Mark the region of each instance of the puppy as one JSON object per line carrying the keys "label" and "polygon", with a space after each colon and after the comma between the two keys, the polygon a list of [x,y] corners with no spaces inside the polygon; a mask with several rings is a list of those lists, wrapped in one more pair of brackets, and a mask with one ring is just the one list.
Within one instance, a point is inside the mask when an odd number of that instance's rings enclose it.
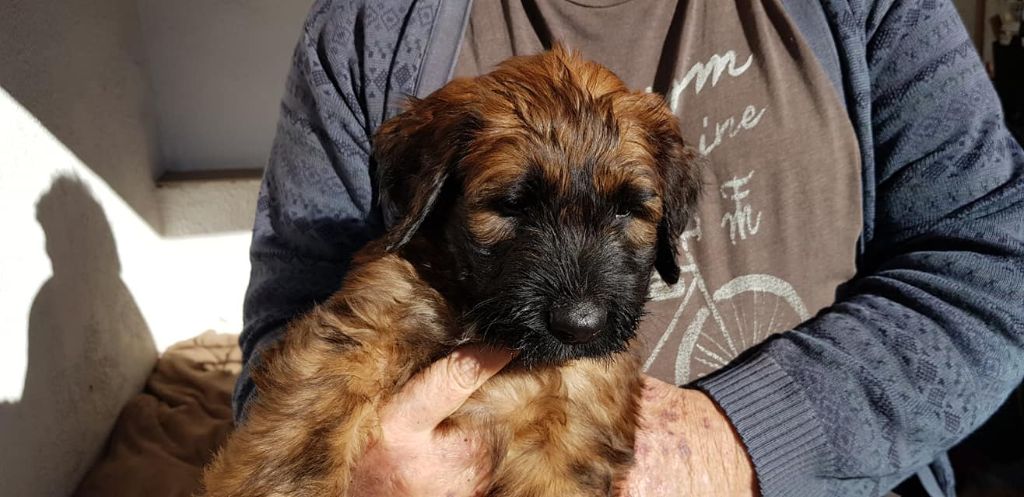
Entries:
{"label": "puppy", "polygon": [[242,424],[204,473],[207,496],[349,496],[350,471],[377,433],[380,408],[417,372],[463,343],[482,342],[516,350],[514,362],[483,386],[448,423],[487,435],[493,450],[493,485],[487,494],[494,497],[613,496],[631,464],[641,382],[638,361],[629,349],[642,315],[653,270],[670,284],[677,281],[676,242],[698,197],[698,156],[683,144],[675,118],[658,95],[630,92],[612,72],[561,48],[540,55],[510,59],[485,76],[454,81],[423,100],[412,101],[407,111],[382,125],[373,143],[382,204],[399,221],[387,234],[358,253],[340,291],[291,325],[280,343],[266,351],[252,373],[258,392]]}

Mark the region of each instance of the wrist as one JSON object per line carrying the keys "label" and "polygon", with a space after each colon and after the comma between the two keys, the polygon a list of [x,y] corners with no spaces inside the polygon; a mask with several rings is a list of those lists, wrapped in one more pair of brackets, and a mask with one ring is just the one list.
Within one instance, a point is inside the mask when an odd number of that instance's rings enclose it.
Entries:
{"label": "wrist", "polygon": [[709,396],[700,390],[685,388],[681,388],[683,398],[700,420],[695,436],[704,443],[706,458],[709,470],[722,472],[725,480],[733,483],[730,487],[735,491],[731,495],[755,496],[759,495],[754,467],[751,459],[736,429],[722,408]]}
{"label": "wrist", "polygon": [[708,395],[727,414],[754,464],[760,491],[766,495],[825,495],[830,493],[825,480],[819,476],[831,467],[834,457],[829,449],[822,425],[804,391],[769,354],[760,353],[751,355],[714,374],[697,381],[694,385]]}
{"label": "wrist", "polygon": [[711,398],[698,390],[682,389],[648,378],[641,402],[641,424],[636,443],[637,463],[630,477],[630,495],[637,497],[672,495],[750,497],[758,495],[753,466],[738,435],[723,412]]}

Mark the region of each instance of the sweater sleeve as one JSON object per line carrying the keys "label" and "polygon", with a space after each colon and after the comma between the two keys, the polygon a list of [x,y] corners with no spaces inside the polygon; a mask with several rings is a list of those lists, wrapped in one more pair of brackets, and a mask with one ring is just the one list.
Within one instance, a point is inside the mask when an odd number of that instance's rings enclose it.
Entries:
{"label": "sweater sleeve", "polygon": [[878,496],[938,457],[980,425],[999,407],[1024,376],[1024,154],[1006,129],[997,98],[958,15],[949,0],[886,0],[867,6],[851,0],[851,16],[840,21],[859,23],[868,74],[856,76],[870,79],[870,91],[862,94],[871,113],[867,139],[873,142],[868,190],[874,192],[857,276],[841,288],[835,303],[796,329],[773,338],[723,370],[696,383],[719,403],[738,430],[754,462],[763,496]]}
{"label": "sweater sleeve", "polygon": [[[259,194],[250,255],[252,270],[244,304],[244,328],[240,338],[245,366],[236,387],[233,401],[236,421],[241,420],[254,387],[247,373],[261,350],[282,335],[285,324],[337,290],[354,253],[383,230],[371,183],[370,137],[393,102],[412,92],[419,53],[402,43],[421,44],[430,27],[432,3],[400,0],[371,2],[319,0],[312,7],[295,50],[282,101],[275,140]],[[404,32],[403,23],[412,18],[425,20]],[[407,15],[410,9],[426,9],[417,16]]]}

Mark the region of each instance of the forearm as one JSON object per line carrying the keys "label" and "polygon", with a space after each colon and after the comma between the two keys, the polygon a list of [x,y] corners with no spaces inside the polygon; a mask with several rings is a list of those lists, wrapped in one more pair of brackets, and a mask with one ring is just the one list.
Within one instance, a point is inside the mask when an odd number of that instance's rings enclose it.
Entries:
{"label": "forearm", "polygon": [[1018,176],[962,211],[964,218],[952,217],[929,228],[930,234],[891,246],[883,261],[872,272],[848,284],[836,304],[796,330],[777,337],[722,373],[697,383],[723,406],[751,451],[766,496],[788,495],[800,488],[812,495],[874,495],[900,482],[978,427],[1003,401],[1024,375],[1024,324],[1020,302],[1024,302],[1024,179]]}
{"label": "forearm", "polygon": [[[846,61],[858,71],[853,79],[856,106],[869,101],[870,123],[864,130],[866,174],[864,250],[858,263],[858,276],[838,291],[836,304],[793,331],[774,338],[718,374],[697,383],[724,408],[746,444],[765,495],[879,495],[932,460],[983,423],[1024,376],[1024,226],[1024,155],[1006,131],[996,98],[953,6],[948,2],[886,1],[852,3],[850,21],[864,27],[861,61],[851,54]],[[849,26],[844,43],[859,39]]]}
{"label": "forearm", "polygon": [[[778,336],[726,371],[697,383],[722,405],[748,446],[766,497],[804,492],[808,495],[876,495],[905,479],[974,430],[999,406],[1024,375],[1024,330],[1019,303],[1024,301],[1024,234],[1021,230],[1024,208],[1020,200],[1002,202],[999,197],[1012,198],[1009,191],[988,197],[1002,206],[975,205],[987,212],[967,222],[955,219],[933,227],[931,236],[902,244],[903,252],[892,252],[874,272],[850,283],[838,303],[794,331]],[[1024,199],[1024,182],[1019,178],[1005,188],[1015,188],[1017,199]]]}
{"label": "forearm", "polygon": [[635,445],[635,465],[631,472],[624,497],[674,497],[678,496],[753,497],[758,495],[753,468],[739,437],[724,414],[709,397],[699,391],[679,388],[648,377],[645,381],[644,391],[641,401],[641,424]]}

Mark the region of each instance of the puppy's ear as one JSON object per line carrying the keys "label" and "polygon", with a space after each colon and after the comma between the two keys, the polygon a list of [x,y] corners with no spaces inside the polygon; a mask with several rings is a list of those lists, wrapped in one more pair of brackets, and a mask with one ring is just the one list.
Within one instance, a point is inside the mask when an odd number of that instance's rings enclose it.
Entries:
{"label": "puppy's ear", "polygon": [[679,130],[676,118],[661,101],[659,105],[662,107],[651,134],[654,144],[654,155],[663,185],[663,207],[662,218],[657,230],[657,239],[655,267],[662,279],[669,284],[674,284],[679,280],[680,270],[677,260],[679,239],[690,219],[695,212],[702,187],[702,171],[705,166],[705,159],[698,151],[685,145]]}
{"label": "puppy's ear", "polygon": [[390,252],[399,249],[409,241],[435,208],[444,186],[454,174],[457,163],[479,121],[470,105],[471,101],[469,89],[463,81],[456,81],[424,99],[411,100],[407,111],[383,123],[374,137],[373,150],[381,206],[386,218],[395,220],[395,224],[385,236],[385,249]]}

